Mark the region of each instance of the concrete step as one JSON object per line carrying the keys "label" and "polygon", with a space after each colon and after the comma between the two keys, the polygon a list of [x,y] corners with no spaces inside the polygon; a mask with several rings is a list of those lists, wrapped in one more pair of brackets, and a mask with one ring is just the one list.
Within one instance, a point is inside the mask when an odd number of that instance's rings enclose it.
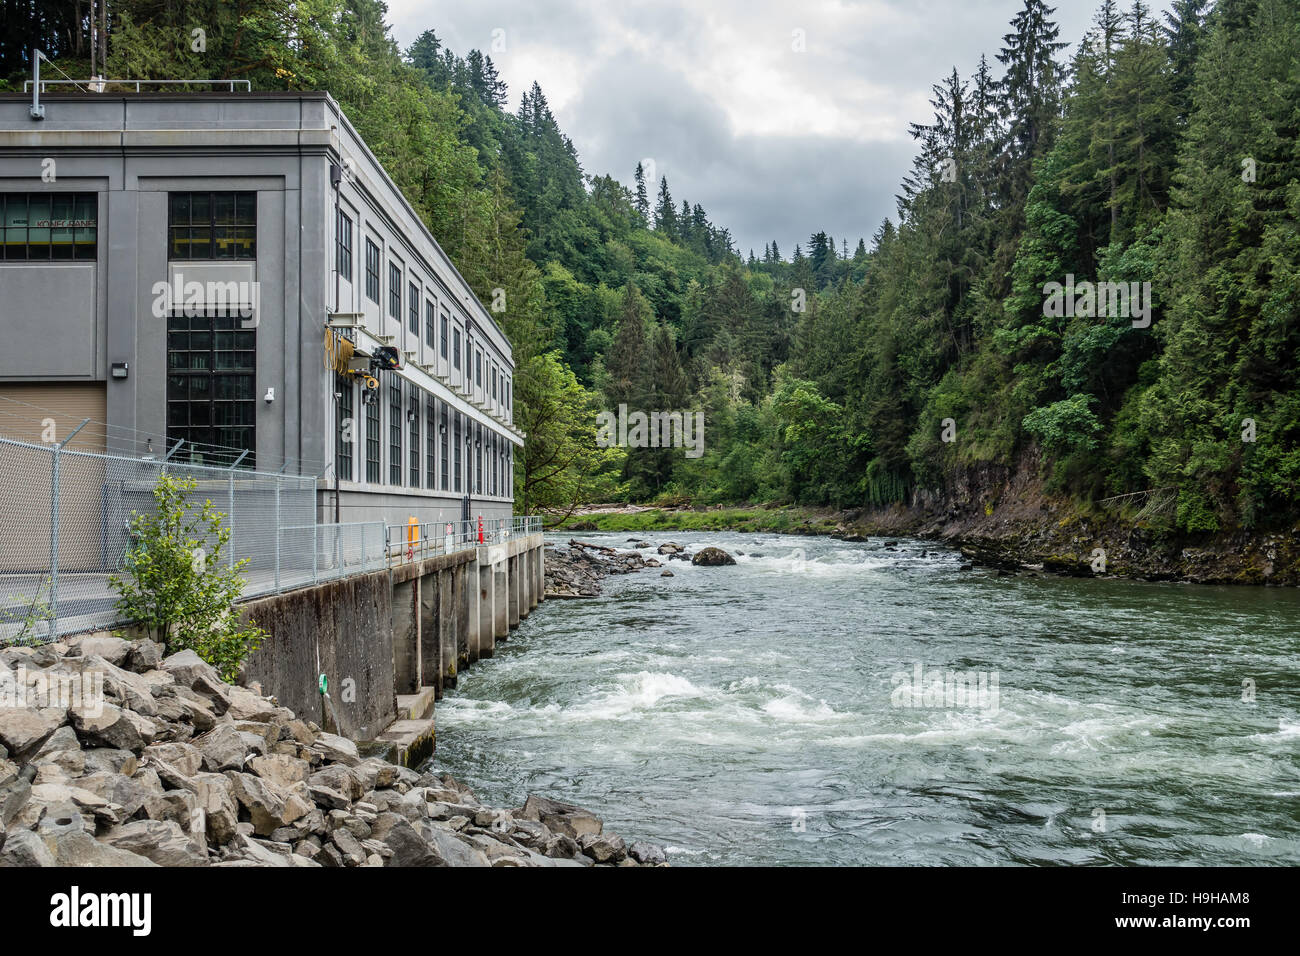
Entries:
{"label": "concrete step", "polygon": [[434,721],[432,717],[423,719],[398,719],[376,738],[376,742],[393,745],[391,761],[413,769],[432,755],[435,741],[435,726]]}
{"label": "concrete step", "polygon": [[397,720],[421,720],[432,717],[436,693],[436,688],[432,686],[423,686],[417,694],[405,695],[397,694]]}

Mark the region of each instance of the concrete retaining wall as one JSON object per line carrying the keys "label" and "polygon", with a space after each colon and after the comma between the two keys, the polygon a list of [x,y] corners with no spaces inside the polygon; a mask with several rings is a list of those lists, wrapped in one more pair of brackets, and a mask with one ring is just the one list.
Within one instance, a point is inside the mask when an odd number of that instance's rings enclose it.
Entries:
{"label": "concrete retaining wall", "polygon": [[[411,714],[412,702],[440,698],[467,665],[494,654],[496,646],[541,600],[543,545],[540,534],[516,538],[504,543],[431,558],[254,600],[241,605],[241,616],[256,621],[270,636],[244,666],[242,679],[260,681],[264,693],[275,695],[282,704],[330,731],[358,740],[388,739],[387,729],[427,721],[431,735],[432,713]],[[318,680],[323,673],[328,681],[328,699],[321,694]]]}

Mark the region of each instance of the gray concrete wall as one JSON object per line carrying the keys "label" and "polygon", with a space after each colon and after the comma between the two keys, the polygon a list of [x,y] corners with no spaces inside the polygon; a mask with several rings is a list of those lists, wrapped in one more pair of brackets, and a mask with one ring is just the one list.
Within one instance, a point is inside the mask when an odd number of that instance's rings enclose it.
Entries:
{"label": "gray concrete wall", "polygon": [[[265,693],[276,695],[282,704],[333,732],[361,740],[373,739],[395,720],[397,694],[415,694],[423,687],[436,687],[438,696],[454,685],[458,673],[478,659],[492,656],[495,644],[518,621],[511,622],[511,606],[518,608],[523,590],[522,578],[541,556],[542,536],[532,535],[494,547],[468,550],[251,601],[241,605],[241,617],[256,621],[270,636],[244,666],[243,679],[260,681]],[[318,679],[323,672],[329,680],[329,703],[319,694]]]}

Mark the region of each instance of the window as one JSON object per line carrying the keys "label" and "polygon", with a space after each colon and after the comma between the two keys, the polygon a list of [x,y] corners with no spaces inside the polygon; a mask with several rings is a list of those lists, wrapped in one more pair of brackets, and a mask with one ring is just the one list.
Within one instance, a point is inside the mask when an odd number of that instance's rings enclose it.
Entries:
{"label": "window", "polygon": [[253,467],[254,433],[256,406],[255,375],[256,331],[237,328],[238,318],[227,317],[171,315],[168,319],[167,435],[170,441],[184,440],[189,444],[184,457],[197,462],[212,460],[229,465],[242,450],[250,453],[241,464]]}
{"label": "window", "polygon": [[449,490],[449,455],[448,444],[449,440],[447,416],[447,407],[444,402],[441,409],[438,429],[440,438],[440,488],[444,491]]}
{"label": "window", "polygon": [[456,370],[461,369],[461,332],[458,326],[453,331],[453,365]]}
{"label": "window", "polygon": [[353,419],[354,385],[352,379],[339,376],[336,380],[335,389],[338,396],[336,404],[337,420],[335,470],[339,481],[351,481],[353,477],[353,448],[355,440],[356,423]]}
{"label": "window", "polygon": [[378,484],[381,480],[381,456],[380,411],[377,391],[368,390],[365,394],[366,404],[366,482]]}
{"label": "window", "polygon": [[352,279],[352,220],[340,210],[337,215],[336,232],[336,270],[342,278],[351,283]]}
{"label": "window", "polygon": [[426,396],[426,441],[425,488],[435,489],[437,479],[436,460],[437,438],[438,427],[435,415],[435,400],[430,396]]}
{"label": "window", "polygon": [[401,287],[402,277],[402,270],[395,264],[390,262],[389,273],[389,316],[400,323],[401,319],[401,307],[402,291]]}
{"label": "window", "polygon": [[432,301],[426,299],[425,308],[425,342],[427,347],[431,350],[435,347],[435,307]]}
{"label": "window", "polygon": [[491,371],[491,396],[494,401],[496,400],[498,395],[497,384],[497,370],[495,365],[493,365]]}
{"label": "window", "polygon": [[447,313],[443,312],[440,319],[440,356],[445,361],[448,357],[448,333],[449,321]]}
{"label": "window", "polygon": [[453,467],[454,491],[459,494],[462,490],[462,441],[461,413],[453,412],[454,431],[452,445],[454,458]]}
{"label": "window", "polygon": [[419,488],[421,484],[420,463],[421,458],[420,447],[420,426],[421,422],[419,390],[412,385],[408,416],[409,458],[409,483],[412,488]]}
{"label": "window", "polygon": [[378,247],[371,239],[366,238],[366,258],[365,262],[366,272],[366,296],[378,306],[380,299],[380,251]]}
{"label": "window", "polygon": [[483,359],[481,350],[475,350],[475,387],[482,387],[482,373]]}
{"label": "window", "polygon": [[490,492],[493,496],[497,495],[498,487],[498,470],[497,447],[496,437],[495,433],[489,433],[489,455],[491,459]]}
{"label": "window", "polygon": [[480,423],[475,422],[473,426],[475,439],[474,444],[474,479],[473,484],[474,494],[483,495],[483,440],[482,427]]}
{"label": "window", "polygon": [[251,260],[256,258],[256,192],[178,192],[169,194],[169,216],[170,260],[215,259]]}
{"label": "window", "polygon": [[408,316],[409,330],[415,337],[417,345],[420,332],[420,289],[415,283],[408,283],[408,290]]}
{"label": "window", "polygon": [[402,482],[402,446],[403,412],[402,380],[393,375],[390,385],[390,453],[389,484],[401,486]]}
{"label": "window", "polygon": [[97,195],[93,193],[0,193],[0,260],[93,260],[96,256],[97,219]]}

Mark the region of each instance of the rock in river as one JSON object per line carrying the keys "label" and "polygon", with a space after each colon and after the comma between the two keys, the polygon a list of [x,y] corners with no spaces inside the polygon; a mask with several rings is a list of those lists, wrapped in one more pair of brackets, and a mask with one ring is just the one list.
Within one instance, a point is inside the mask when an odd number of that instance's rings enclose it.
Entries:
{"label": "rock in river", "polygon": [[719,548],[710,546],[702,549],[695,554],[692,559],[692,564],[706,566],[723,566],[736,564],[735,559],[727,552]]}

